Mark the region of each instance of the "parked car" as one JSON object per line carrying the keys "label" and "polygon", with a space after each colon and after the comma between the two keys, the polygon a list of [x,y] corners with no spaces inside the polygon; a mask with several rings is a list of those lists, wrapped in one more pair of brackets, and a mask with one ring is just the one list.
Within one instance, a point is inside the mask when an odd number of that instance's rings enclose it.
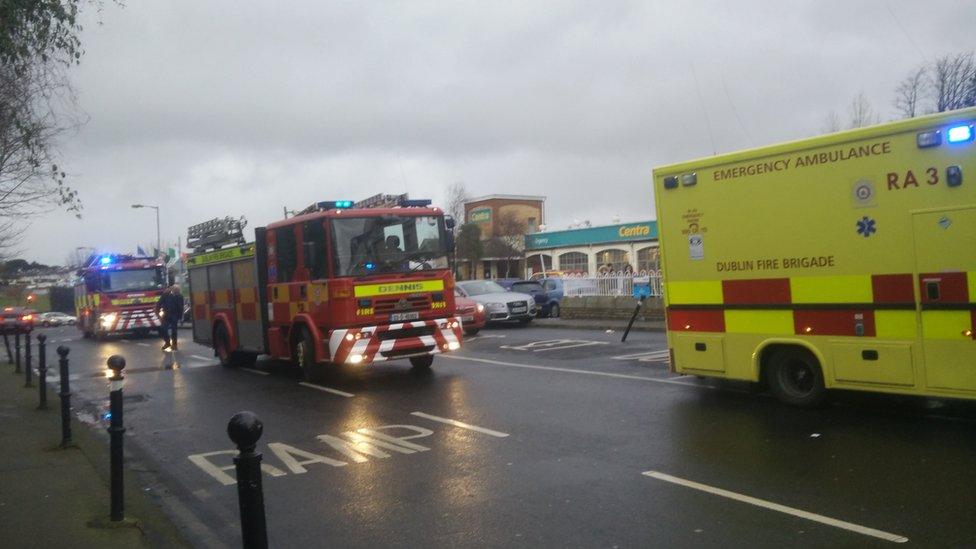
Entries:
{"label": "parked car", "polygon": [[511,321],[516,321],[522,324],[528,324],[535,315],[537,309],[534,299],[531,295],[507,291],[501,286],[492,280],[471,280],[457,283],[456,287],[463,296],[474,300],[484,305],[487,313],[487,323]]}
{"label": "parked car", "polygon": [[25,333],[31,331],[33,327],[36,314],[33,310],[24,307],[14,306],[7,306],[0,309],[0,333],[5,334]]}
{"label": "parked car", "polygon": [[546,279],[542,280],[523,280],[515,282],[511,287],[510,291],[532,295],[535,301],[539,317],[558,317],[560,313],[560,306],[559,302],[563,296],[561,281],[557,282],[558,279]]}
{"label": "parked car", "polygon": [[74,325],[77,320],[74,316],[59,312],[47,312],[37,315],[37,321],[43,326],[51,326]]}
{"label": "parked car", "polygon": [[469,298],[463,296],[459,290],[455,289],[455,300],[457,313],[461,318],[464,334],[471,336],[477,334],[486,323],[485,305]]}

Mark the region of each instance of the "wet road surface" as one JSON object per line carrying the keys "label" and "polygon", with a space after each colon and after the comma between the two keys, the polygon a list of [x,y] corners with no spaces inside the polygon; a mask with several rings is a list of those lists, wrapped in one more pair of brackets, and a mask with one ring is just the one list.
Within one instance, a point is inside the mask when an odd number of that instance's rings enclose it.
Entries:
{"label": "wet road surface", "polygon": [[201,546],[239,546],[239,528],[227,420],[239,410],[252,410],[264,421],[265,505],[271,546],[605,546],[886,546],[904,542],[924,546],[976,545],[972,509],[976,507],[976,404],[851,394],[834,394],[829,405],[816,411],[789,408],[743,384],[727,384],[668,373],[664,334],[634,333],[621,345],[619,332],[550,329],[537,321],[533,327],[489,329],[466,341],[462,353],[437,357],[432,372],[418,373],[398,362],[328,372],[309,384],[288,364],[262,359],[250,370],[220,368],[209,349],[184,341],[177,353],[161,353],[158,339],[87,341],[71,328],[48,329],[50,358],[59,344],[69,345],[75,410],[92,428],[105,428],[108,390],[103,373],[106,358],[117,353],[127,357],[126,451],[147,486]]}

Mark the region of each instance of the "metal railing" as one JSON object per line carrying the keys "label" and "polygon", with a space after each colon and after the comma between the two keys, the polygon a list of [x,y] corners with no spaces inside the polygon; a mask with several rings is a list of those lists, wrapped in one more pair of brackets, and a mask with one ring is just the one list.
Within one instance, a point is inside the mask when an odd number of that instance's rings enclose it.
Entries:
{"label": "metal railing", "polygon": [[660,272],[625,274],[611,272],[604,275],[591,276],[563,275],[564,296],[633,296],[635,284],[648,284],[650,288],[650,296],[659,298],[662,294],[662,277]]}

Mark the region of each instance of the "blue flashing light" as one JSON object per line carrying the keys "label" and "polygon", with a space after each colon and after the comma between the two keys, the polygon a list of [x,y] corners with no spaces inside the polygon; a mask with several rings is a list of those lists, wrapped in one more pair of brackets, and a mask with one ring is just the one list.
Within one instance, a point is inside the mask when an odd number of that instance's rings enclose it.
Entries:
{"label": "blue flashing light", "polygon": [[364,267],[368,270],[374,270],[375,268],[375,264],[371,262],[367,262]]}
{"label": "blue flashing light", "polygon": [[111,264],[112,260],[110,256],[104,256],[100,258],[100,262],[102,265],[106,265]]}
{"label": "blue flashing light", "polygon": [[960,143],[972,141],[974,138],[974,130],[973,125],[961,125],[957,126],[951,127],[947,130],[947,143]]}
{"label": "blue flashing light", "polygon": [[335,208],[351,208],[353,205],[353,201],[349,200],[338,200],[340,201],[335,201],[334,206],[335,204]]}

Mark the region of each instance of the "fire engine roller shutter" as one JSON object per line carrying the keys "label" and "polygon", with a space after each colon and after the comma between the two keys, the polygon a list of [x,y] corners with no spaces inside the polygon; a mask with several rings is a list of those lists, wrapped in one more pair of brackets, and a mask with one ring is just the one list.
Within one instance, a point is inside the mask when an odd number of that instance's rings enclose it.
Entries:
{"label": "fire engine roller shutter", "polygon": [[207,297],[209,292],[207,276],[207,267],[194,267],[189,270],[189,278],[193,319],[193,340],[210,345],[212,336],[212,325]]}
{"label": "fire engine roller shutter", "polygon": [[258,318],[257,289],[257,278],[255,270],[255,264],[252,259],[236,260],[232,264],[234,289],[233,294],[236,316],[238,345],[241,350],[257,352],[263,352],[263,336],[261,323]]}

